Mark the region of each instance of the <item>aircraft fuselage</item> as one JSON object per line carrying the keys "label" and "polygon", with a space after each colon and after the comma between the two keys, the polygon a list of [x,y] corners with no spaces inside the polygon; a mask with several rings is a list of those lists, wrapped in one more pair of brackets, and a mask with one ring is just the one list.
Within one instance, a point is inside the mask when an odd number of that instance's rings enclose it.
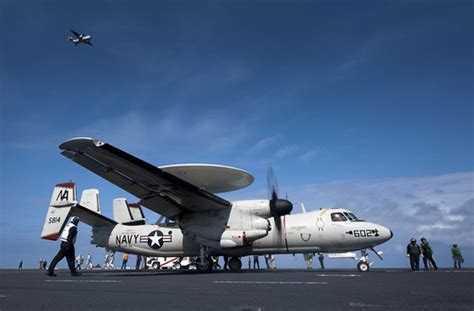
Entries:
{"label": "aircraft fuselage", "polygon": [[[392,237],[392,231],[380,225],[360,220],[334,220],[334,214],[350,212],[343,209],[324,209],[317,211],[281,216],[281,229],[278,231],[273,217],[268,218],[271,227],[267,235],[241,247],[224,248],[219,246],[218,241],[207,241],[212,250],[213,255],[242,256],[256,254],[261,255],[271,253],[275,254],[317,252],[330,253],[346,252],[368,248],[384,243]],[[129,226],[120,224],[113,227],[94,228],[92,243],[115,251],[160,257],[180,256],[179,257],[199,255],[200,245],[206,242],[205,240],[193,238],[183,235],[182,230],[176,226],[147,225]]]}

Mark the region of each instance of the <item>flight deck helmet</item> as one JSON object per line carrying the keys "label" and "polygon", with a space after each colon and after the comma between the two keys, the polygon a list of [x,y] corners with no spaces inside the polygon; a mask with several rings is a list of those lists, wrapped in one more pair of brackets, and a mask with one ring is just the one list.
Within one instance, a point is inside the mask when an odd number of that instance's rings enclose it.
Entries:
{"label": "flight deck helmet", "polygon": [[71,223],[75,224],[76,225],[78,224],[80,220],[79,217],[75,216],[74,215],[71,219]]}

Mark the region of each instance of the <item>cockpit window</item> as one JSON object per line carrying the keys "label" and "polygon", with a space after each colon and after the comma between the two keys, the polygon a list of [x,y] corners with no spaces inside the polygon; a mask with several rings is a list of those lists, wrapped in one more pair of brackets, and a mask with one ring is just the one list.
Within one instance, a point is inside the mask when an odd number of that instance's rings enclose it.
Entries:
{"label": "cockpit window", "polygon": [[356,220],[354,219],[353,219],[351,215],[348,213],[347,212],[343,212],[344,215],[351,221]]}
{"label": "cockpit window", "polygon": [[349,213],[355,221],[359,219],[353,214],[353,213]]}
{"label": "cockpit window", "polygon": [[347,221],[347,218],[341,213],[331,213],[331,217],[332,221]]}

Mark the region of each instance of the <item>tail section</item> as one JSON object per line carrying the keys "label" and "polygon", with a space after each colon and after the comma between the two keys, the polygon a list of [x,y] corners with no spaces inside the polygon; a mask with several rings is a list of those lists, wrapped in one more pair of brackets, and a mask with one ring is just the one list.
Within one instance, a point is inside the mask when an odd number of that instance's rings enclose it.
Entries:
{"label": "tail section", "polygon": [[101,211],[99,197],[99,191],[96,189],[87,189],[82,192],[81,201],[80,200],[80,205],[87,208],[92,211],[96,212],[97,214],[101,214]]}
{"label": "tail section", "polygon": [[57,184],[54,188],[47,214],[41,234],[42,239],[54,240],[58,239],[68,219],[71,215],[71,208],[77,204],[76,197],[76,188],[74,183],[70,182],[70,183]]}
{"label": "tail section", "polygon": [[101,227],[118,224],[117,222],[102,215],[101,214],[100,202],[99,197],[99,191],[96,189],[85,189],[82,193],[80,204],[75,206],[71,214],[80,218],[81,222],[85,223],[93,227]]}
{"label": "tail section", "polygon": [[118,223],[100,214],[99,191],[96,189],[89,189],[83,191],[80,205],[76,200],[76,187],[74,183],[70,182],[56,185],[53,191],[50,204],[41,234],[41,239],[57,240],[65,226],[70,216],[78,216],[82,222],[94,227],[101,227],[114,225]]}
{"label": "tail section", "polygon": [[113,199],[113,215],[114,220],[121,224],[130,225],[140,225],[145,224],[145,218],[142,210],[139,204],[129,204],[126,199],[123,198]]}

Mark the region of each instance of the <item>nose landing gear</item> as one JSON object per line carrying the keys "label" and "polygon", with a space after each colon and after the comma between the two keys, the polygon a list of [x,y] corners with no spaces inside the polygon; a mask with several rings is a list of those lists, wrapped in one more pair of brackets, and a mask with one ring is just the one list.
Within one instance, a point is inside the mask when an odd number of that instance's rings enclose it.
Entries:
{"label": "nose landing gear", "polygon": [[370,268],[370,264],[367,262],[363,261],[359,261],[357,265],[357,269],[361,272],[367,272]]}
{"label": "nose landing gear", "polygon": [[[369,260],[367,249],[362,249],[361,252],[361,256],[358,260],[357,269],[361,272],[366,272],[370,270],[370,266],[375,262]],[[381,255],[384,253],[382,251],[378,252],[372,247],[370,247],[370,251],[371,249],[382,261],[383,259]]]}

